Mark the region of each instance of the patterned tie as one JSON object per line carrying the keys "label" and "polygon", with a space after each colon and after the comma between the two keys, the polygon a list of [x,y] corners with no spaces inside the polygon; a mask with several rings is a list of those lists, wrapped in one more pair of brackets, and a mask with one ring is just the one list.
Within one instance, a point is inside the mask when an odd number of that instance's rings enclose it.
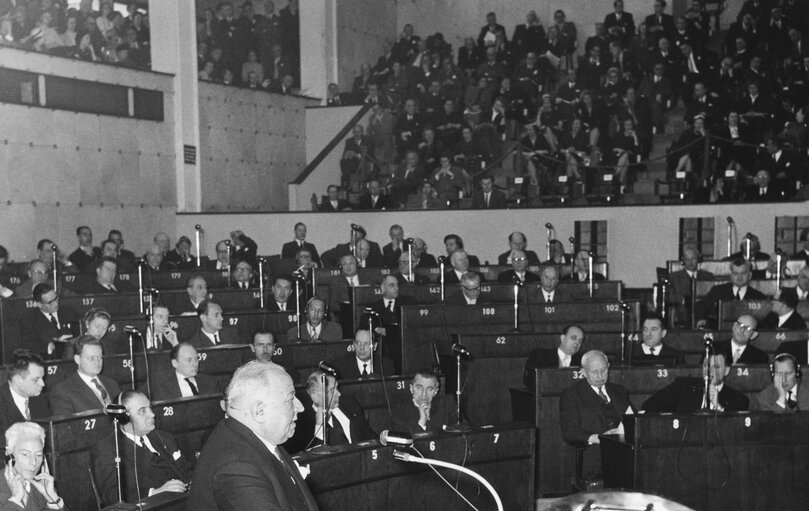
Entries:
{"label": "patterned tie", "polygon": [[199,395],[199,393],[198,389],[194,383],[190,378],[184,378],[185,382],[186,381],[190,388],[193,395],[195,396]]}
{"label": "patterned tie", "polygon": [[598,391],[599,397],[603,400],[605,404],[609,404],[609,400],[608,396],[604,393],[603,386],[598,386]]}
{"label": "patterned tie", "polygon": [[101,384],[97,378],[92,378],[92,382],[96,388],[100,396],[100,399],[105,406],[110,403],[109,395],[105,388]]}

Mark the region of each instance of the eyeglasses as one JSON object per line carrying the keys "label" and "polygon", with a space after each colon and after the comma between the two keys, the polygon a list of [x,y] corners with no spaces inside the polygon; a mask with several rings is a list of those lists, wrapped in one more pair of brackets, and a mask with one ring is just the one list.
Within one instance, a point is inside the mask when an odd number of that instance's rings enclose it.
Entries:
{"label": "eyeglasses", "polygon": [[513,260],[511,261],[519,262],[523,262],[527,260],[527,258],[525,257],[516,257],[511,259]]}
{"label": "eyeglasses", "polygon": [[462,288],[470,292],[480,292],[480,286],[475,287],[471,288],[465,286],[461,286],[464,287]]}
{"label": "eyeglasses", "polygon": [[738,321],[737,321],[733,324],[736,326],[741,330],[745,332],[748,332],[753,330],[754,329],[752,326],[744,324]]}
{"label": "eyeglasses", "polygon": [[57,294],[54,298],[48,301],[42,302],[45,305],[50,305],[60,300],[60,296],[58,295]]}

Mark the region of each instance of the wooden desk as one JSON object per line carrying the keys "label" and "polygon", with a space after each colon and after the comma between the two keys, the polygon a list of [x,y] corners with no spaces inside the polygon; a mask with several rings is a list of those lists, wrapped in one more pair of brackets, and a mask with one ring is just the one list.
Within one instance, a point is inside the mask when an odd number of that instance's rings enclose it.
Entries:
{"label": "wooden desk", "polygon": [[[383,447],[376,440],[353,446],[343,446],[334,454],[318,455],[306,453],[296,456],[298,463],[311,469],[307,482],[318,502],[320,509],[326,511],[370,511],[374,510],[399,511],[438,509],[452,510],[466,508],[464,502],[427,467],[397,460],[393,456],[393,446]],[[533,496],[533,428],[525,424],[510,424],[486,429],[477,428],[465,435],[442,433],[431,433],[418,437],[414,445],[424,456],[463,465],[479,473],[489,481],[498,493],[507,511],[533,511],[536,505]],[[441,474],[452,482],[459,481],[458,489],[481,511],[496,509],[488,492],[467,476],[458,477],[457,472],[440,469]]]}
{"label": "wooden desk", "polygon": [[741,511],[767,509],[805,509],[809,498],[809,487],[804,483],[809,476],[809,414],[734,413],[708,416],[659,414],[633,416],[626,419],[626,440],[622,441],[616,437],[602,437],[601,449],[606,486],[655,492],[696,509],[731,509]]}

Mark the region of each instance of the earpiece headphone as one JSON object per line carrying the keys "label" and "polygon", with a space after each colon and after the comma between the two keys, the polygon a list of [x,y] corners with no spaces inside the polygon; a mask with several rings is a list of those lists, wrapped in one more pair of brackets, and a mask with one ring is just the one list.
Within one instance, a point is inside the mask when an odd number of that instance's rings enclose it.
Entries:
{"label": "earpiece headphone", "polygon": [[770,375],[772,380],[774,380],[775,373],[774,366],[776,362],[782,362],[788,360],[792,360],[795,369],[797,382],[800,382],[802,374],[801,373],[801,366],[797,358],[793,355],[789,353],[780,353],[775,356],[773,360],[769,365]]}
{"label": "earpiece headphone", "polygon": [[[118,421],[119,425],[123,425],[127,424],[131,421],[131,417],[128,410],[123,414],[118,416]],[[122,407],[126,406],[122,403],[122,398],[124,394],[129,391],[124,391],[117,395],[114,403]]]}

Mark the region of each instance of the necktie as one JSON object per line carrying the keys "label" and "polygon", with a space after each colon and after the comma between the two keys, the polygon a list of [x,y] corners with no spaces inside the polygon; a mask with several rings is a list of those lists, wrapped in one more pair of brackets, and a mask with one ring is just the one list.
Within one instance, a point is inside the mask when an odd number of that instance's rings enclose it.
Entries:
{"label": "necktie", "polygon": [[105,406],[110,403],[109,395],[105,388],[104,388],[96,377],[91,380],[94,385],[100,396],[100,399]]}
{"label": "necktie", "polygon": [[281,303],[280,305],[279,303],[279,310],[283,312],[284,311],[286,310],[286,305],[285,303]]}
{"label": "necktie", "polygon": [[387,309],[389,312],[393,312],[393,300],[389,300],[388,303]]}
{"label": "necktie", "polygon": [[553,301],[553,295],[550,293],[546,293],[545,298],[546,303],[552,303]]}
{"label": "necktie", "polygon": [[361,376],[367,376],[369,375],[368,370],[368,365],[367,363],[363,363],[363,369],[361,373]]}
{"label": "necktie", "polygon": [[603,386],[599,386],[601,387],[598,387],[598,391],[599,397],[603,400],[605,404],[609,404],[609,400],[608,396],[604,393]]}
{"label": "necktie", "polygon": [[59,330],[59,324],[55,314],[50,314],[50,322],[56,330]]}
{"label": "necktie", "polygon": [[656,352],[657,348],[656,347],[652,347],[651,349],[650,347],[650,353],[652,356],[656,356]]}
{"label": "necktie", "polygon": [[740,294],[738,290],[734,292],[734,299],[736,300],[740,300]]}
{"label": "necktie", "polygon": [[184,379],[190,387],[191,391],[194,396],[199,395],[199,393],[198,389],[194,383],[190,378],[184,378]]}
{"label": "necktie", "polygon": [[155,448],[154,448],[149,440],[147,436],[143,436],[139,437],[140,442],[140,446],[147,448],[147,450],[151,453],[156,456],[159,456],[159,454]]}
{"label": "necktie", "polygon": [[485,196],[485,202],[487,209],[489,206],[490,194],[488,193],[486,193]]}
{"label": "necktie", "polygon": [[214,334],[214,345],[219,345],[220,343],[218,332]]}
{"label": "necktie", "polygon": [[794,391],[789,391],[787,397],[787,404],[788,408],[793,409],[797,408],[797,402],[794,397],[793,392]]}
{"label": "necktie", "polygon": [[240,282],[240,285],[241,289],[247,289],[247,283],[245,282]]}
{"label": "necktie", "polygon": [[734,353],[733,358],[733,364],[736,364],[740,358],[742,353],[742,349],[741,348],[737,348]]}
{"label": "necktie", "polygon": [[567,368],[565,367],[570,367],[571,357],[567,356],[563,357],[560,362],[560,367]]}
{"label": "necktie", "polygon": [[25,420],[27,421],[31,420],[31,417],[29,405],[29,400],[25,398],[24,404],[25,412],[24,410]]}
{"label": "necktie", "polygon": [[349,444],[348,438],[345,436],[345,432],[339,421],[332,415],[329,418],[330,422],[328,426],[329,426],[329,443],[333,445]]}

